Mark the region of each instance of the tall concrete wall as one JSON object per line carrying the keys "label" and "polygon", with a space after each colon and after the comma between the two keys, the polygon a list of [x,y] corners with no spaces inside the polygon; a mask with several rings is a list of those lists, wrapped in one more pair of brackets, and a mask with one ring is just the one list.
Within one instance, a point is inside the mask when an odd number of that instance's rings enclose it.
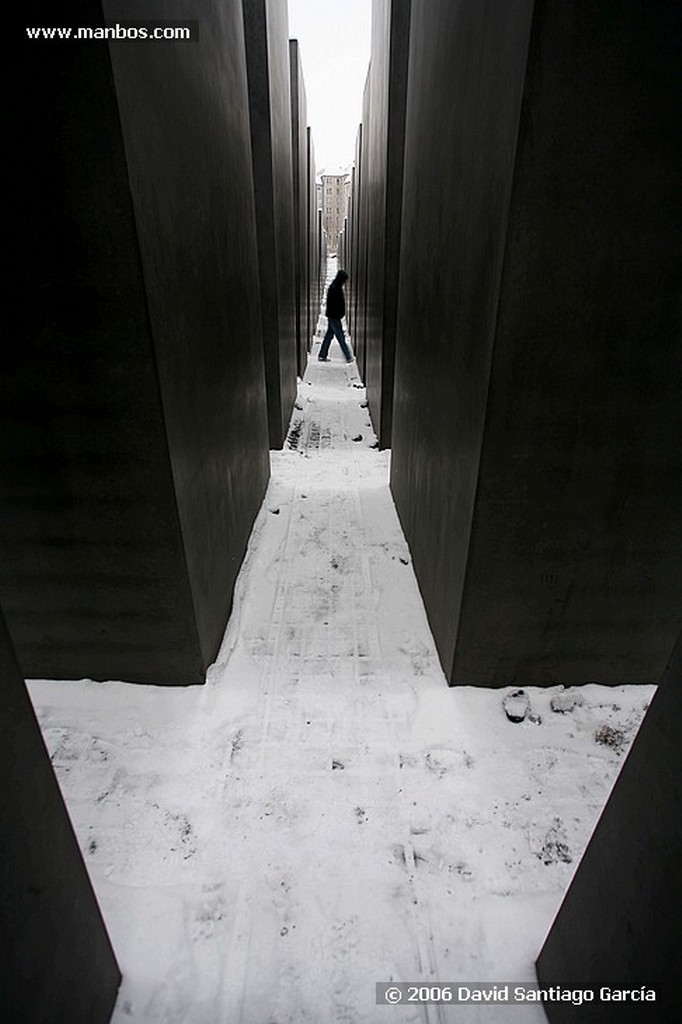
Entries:
{"label": "tall concrete wall", "polygon": [[494,328],[532,4],[500,5],[494,2],[425,4],[415,1],[412,6],[410,59],[409,63],[398,324],[391,487],[410,546],[419,583],[446,674],[450,675],[468,554]]}
{"label": "tall concrete wall", "polygon": [[[674,1020],[679,1004],[678,962],[682,932],[675,888],[679,891],[679,853],[682,848],[682,777],[679,770],[679,738],[682,731],[682,644],[680,640],[575,874],[539,956],[537,970],[541,987],[560,986],[567,989],[632,989],[643,985],[656,992],[656,1002],[605,1003],[597,999],[580,1007],[580,1020],[588,1024],[607,1024],[611,1021],[628,1024]],[[567,1003],[547,1003],[545,1009],[551,1024],[574,1024],[576,1008]]]}
{"label": "tall concrete wall", "polygon": [[320,257],[318,272],[318,306],[321,306],[324,299],[324,286],[326,278],[326,265],[328,256],[326,235],[323,228],[322,221],[322,212],[319,208],[317,212],[318,233]]}
{"label": "tall concrete wall", "polygon": [[364,136],[364,162],[365,226],[367,251],[366,262],[366,283],[364,297],[364,319],[362,375],[366,385],[369,408],[376,432],[380,438],[381,373],[383,330],[383,289],[385,269],[384,257],[386,233],[386,147],[388,124],[388,84],[390,72],[390,33],[392,0],[373,0],[371,26],[371,55],[368,77],[368,95],[367,108],[363,112]]}
{"label": "tall concrete wall", "polygon": [[307,193],[306,228],[307,260],[307,301],[306,305],[307,319],[306,351],[310,350],[312,338],[316,328],[319,314],[318,283],[320,253],[318,235],[316,172],[314,144],[311,128],[307,127],[307,158],[306,171]]}
{"label": "tall concrete wall", "polygon": [[349,260],[348,235],[348,219],[344,218],[343,225],[339,233],[339,239],[338,252],[339,266],[343,268],[348,272]]}
{"label": "tall concrete wall", "polygon": [[680,235],[673,211],[678,210],[673,5],[564,3],[415,2],[411,25],[395,410],[391,482],[444,668],[452,683],[639,682],[659,677],[674,642],[680,619],[680,418],[678,345],[673,276]]}
{"label": "tall concrete wall", "polygon": [[350,276],[348,288],[350,319],[350,328],[353,339],[354,350],[356,354],[360,331],[358,326],[359,308],[358,298],[360,289],[360,221],[362,182],[362,149],[363,125],[361,123],[357,129],[354,161],[351,201],[351,247]]}
{"label": "tall concrete wall", "polygon": [[4,793],[0,806],[0,826],[3,838],[0,859],[0,954],[2,958],[2,1015],[13,1024],[61,1024],[66,1021],[105,1024],[110,1019],[121,977],[69,818],[0,611],[0,675],[3,699],[0,715],[0,763]]}
{"label": "tall concrete wall", "polygon": [[307,240],[308,205],[307,178],[308,155],[307,150],[307,106],[304,81],[297,40],[289,40],[292,142],[292,162],[294,209],[294,265],[296,308],[297,362],[299,375],[303,376],[307,364],[308,342],[308,295],[307,272],[308,263]]}
{"label": "tall concrete wall", "polygon": [[[202,7],[202,27],[199,44],[177,44],[173,52],[157,45],[149,55],[140,48],[112,45],[112,55],[143,262],[175,489],[204,665],[217,654],[230,608],[233,586],[269,475],[254,210],[242,10],[239,0],[211,0]],[[109,0],[105,8],[110,18],[158,15],[155,0]],[[181,18],[188,11],[183,0],[164,3],[164,17]]]}
{"label": "tall concrete wall", "polygon": [[[239,2],[206,4],[199,42],[36,44],[26,45],[23,137],[16,161],[15,207],[21,216],[13,293],[19,300],[13,349],[3,374],[0,592],[22,669],[27,676],[116,678],[151,683],[198,683],[218,650],[231,604],[232,588],[267,480],[268,458],[243,31]],[[104,13],[113,20],[159,15],[156,5],[108,2]],[[95,0],[78,8],[78,24],[102,24],[102,8]],[[180,2],[164,6],[167,18],[187,13]]]}
{"label": "tall concrete wall", "polygon": [[393,406],[393,389],[401,223],[407,75],[409,48],[410,0],[374,0],[372,7],[372,41],[370,71],[369,119],[365,129],[367,150],[365,188],[367,192],[367,274],[365,343],[366,351],[365,379],[369,406],[381,448],[390,447]]}
{"label": "tall concrete wall", "polygon": [[269,441],[271,448],[282,448],[296,394],[297,355],[294,262],[291,106],[288,43],[288,18],[286,0],[243,0],[244,23],[249,91],[250,120],[259,261],[260,294],[268,411]]}
{"label": "tall concrete wall", "polygon": [[353,337],[356,360],[361,377],[365,380],[366,370],[367,304],[368,269],[370,226],[370,208],[368,183],[370,172],[368,161],[369,147],[368,139],[371,109],[371,94],[372,68],[370,63],[363,93],[359,162],[360,171],[358,189],[357,250],[355,304],[355,332]]}
{"label": "tall concrete wall", "polygon": [[[351,166],[350,183],[346,222],[344,227],[345,261],[345,269],[349,276],[346,286],[347,299],[346,304],[346,318],[351,335],[354,331],[353,316],[353,293],[355,277],[355,268],[354,235],[357,171],[356,166]],[[356,156],[357,154],[357,137],[356,139]]]}

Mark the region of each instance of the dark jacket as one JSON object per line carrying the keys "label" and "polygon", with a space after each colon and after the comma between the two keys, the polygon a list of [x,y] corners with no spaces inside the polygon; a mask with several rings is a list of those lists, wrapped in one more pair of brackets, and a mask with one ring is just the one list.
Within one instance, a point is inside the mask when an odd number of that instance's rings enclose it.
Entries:
{"label": "dark jacket", "polygon": [[342,286],[347,279],[347,274],[343,271],[339,271],[329,287],[327,294],[326,307],[325,315],[329,318],[340,320],[345,316],[345,300]]}

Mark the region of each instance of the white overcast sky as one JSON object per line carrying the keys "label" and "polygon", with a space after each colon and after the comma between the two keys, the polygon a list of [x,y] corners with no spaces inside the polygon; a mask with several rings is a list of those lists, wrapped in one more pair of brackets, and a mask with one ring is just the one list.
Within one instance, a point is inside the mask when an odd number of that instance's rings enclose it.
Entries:
{"label": "white overcast sky", "polygon": [[370,56],[371,0],[288,0],[290,38],[298,38],[307,99],[308,123],[312,130],[317,171],[334,172],[351,164],[353,160],[357,128],[362,118],[362,97]]}

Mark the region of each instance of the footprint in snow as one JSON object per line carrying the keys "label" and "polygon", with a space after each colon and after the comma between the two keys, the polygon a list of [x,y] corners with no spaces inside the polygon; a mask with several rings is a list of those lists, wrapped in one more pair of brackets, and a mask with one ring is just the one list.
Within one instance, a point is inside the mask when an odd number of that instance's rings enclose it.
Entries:
{"label": "footprint in snow", "polygon": [[555,817],[552,824],[546,833],[542,847],[535,855],[542,860],[546,866],[558,862],[571,863],[573,859],[567,841],[566,832],[561,817]]}
{"label": "footprint in snow", "polygon": [[530,701],[526,692],[522,689],[518,689],[507,694],[502,701],[502,705],[508,720],[514,723],[520,723],[525,719],[530,710]]}

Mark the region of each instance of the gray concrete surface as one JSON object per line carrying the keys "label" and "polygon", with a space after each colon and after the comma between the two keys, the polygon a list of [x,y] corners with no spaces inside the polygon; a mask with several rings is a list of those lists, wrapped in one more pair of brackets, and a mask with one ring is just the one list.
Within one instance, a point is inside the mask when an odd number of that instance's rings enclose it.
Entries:
{"label": "gray concrete surface", "polygon": [[470,546],[498,298],[532,4],[500,5],[494,2],[450,4],[439,0],[435,4],[413,3],[408,85],[391,483],[401,521],[412,550],[415,569],[446,675],[452,678],[452,667]]}
{"label": "gray concrete surface", "polygon": [[307,269],[308,265],[307,238],[308,201],[307,182],[307,105],[298,41],[290,38],[289,44],[292,144],[292,165],[294,204],[294,267],[296,306],[297,366],[298,375],[302,377],[307,363],[308,341],[307,335],[308,323],[307,301],[308,297]]}
{"label": "gray concrete surface", "polygon": [[3,838],[0,862],[0,953],[2,957],[2,1014],[12,1024],[60,1024],[67,1020],[91,1024],[108,1024],[115,1001],[121,976],[69,817],[7,632],[3,616],[0,611],[0,673],[3,701],[0,717],[0,764],[3,782],[3,797],[0,809],[0,826]]}
{"label": "gray concrete surface", "polygon": [[[12,294],[18,299],[14,345],[3,375],[1,596],[22,669],[26,676],[114,678],[151,683],[198,683],[215,656],[231,606],[232,588],[269,473],[243,29],[239,2],[207,4],[199,42],[47,44],[26,49],[27,84],[14,195],[21,222]],[[153,4],[109,3],[104,11],[113,21],[159,14]],[[93,0],[82,17],[96,24],[103,11]]]}
{"label": "gray concrete surface", "polygon": [[271,448],[281,448],[287,430],[296,393],[296,328],[295,311],[290,79],[288,49],[288,22],[286,0],[243,0],[244,22],[249,90],[249,104],[259,261],[259,279],[268,411],[269,443]]}
{"label": "gray concrete surface", "polygon": [[659,678],[682,619],[680,596],[679,329],[676,317],[679,160],[673,6],[564,4],[549,1],[532,4],[413,5],[403,223],[392,485],[444,667],[453,684],[635,683]]}
{"label": "gray concrete surface", "polygon": [[393,409],[393,388],[401,226],[407,73],[409,50],[410,0],[378,0],[372,6],[372,51],[370,69],[369,121],[366,127],[367,152],[365,185],[368,206],[367,237],[366,345],[365,376],[370,411],[382,448],[390,447]]}
{"label": "gray concrete surface", "polygon": [[318,231],[318,217],[316,179],[316,166],[314,140],[311,129],[308,125],[306,133],[306,188],[307,192],[306,209],[306,263],[307,283],[306,316],[306,349],[310,350],[312,337],[316,330],[320,306],[319,289],[320,267],[320,247]]}
{"label": "gray concrete surface", "polygon": [[[537,973],[542,987],[623,989],[645,987],[656,992],[656,1002],[605,1002],[599,998],[580,1007],[580,1020],[590,1024],[635,1024],[675,1019],[678,1003],[677,967],[682,930],[675,890],[679,891],[679,852],[682,847],[682,786],[679,768],[679,738],[682,727],[682,643],[680,639],[575,874],[537,960]],[[567,1003],[547,1003],[545,1007],[550,1024],[571,1024],[576,1018],[576,1008]]]}

